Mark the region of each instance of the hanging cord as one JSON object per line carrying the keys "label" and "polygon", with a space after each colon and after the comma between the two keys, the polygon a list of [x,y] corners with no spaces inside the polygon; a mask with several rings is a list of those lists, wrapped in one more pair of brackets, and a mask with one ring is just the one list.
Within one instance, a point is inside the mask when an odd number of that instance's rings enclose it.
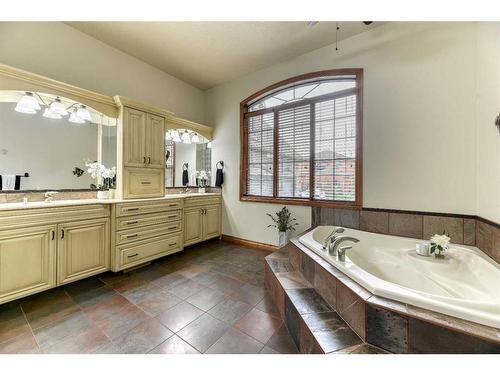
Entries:
{"label": "hanging cord", "polygon": [[340,23],[336,22],[336,31],[335,36],[336,40],[335,41],[335,48],[337,52],[338,50],[338,34],[339,28],[340,30],[339,24]]}

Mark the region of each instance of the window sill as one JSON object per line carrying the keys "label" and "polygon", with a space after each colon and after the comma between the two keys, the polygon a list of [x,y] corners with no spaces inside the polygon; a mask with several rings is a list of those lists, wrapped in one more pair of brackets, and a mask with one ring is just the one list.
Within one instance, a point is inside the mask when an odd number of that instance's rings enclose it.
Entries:
{"label": "window sill", "polygon": [[251,202],[274,204],[295,205],[301,206],[318,207],[339,208],[359,210],[362,208],[362,204],[359,202],[344,202],[336,201],[314,200],[295,198],[282,198],[266,197],[258,196],[240,195],[240,201]]}

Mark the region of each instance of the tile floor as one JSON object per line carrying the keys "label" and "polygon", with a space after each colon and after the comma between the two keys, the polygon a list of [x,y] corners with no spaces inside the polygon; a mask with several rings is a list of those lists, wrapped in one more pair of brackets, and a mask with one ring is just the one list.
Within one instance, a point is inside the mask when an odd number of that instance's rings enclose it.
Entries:
{"label": "tile floor", "polygon": [[0,353],[246,353],[297,353],[296,348],[272,301],[266,293],[264,287],[263,261],[268,252],[240,247],[221,241],[212,241],[191,247],[178,254],[163,258],[146,267],[127,273],[108,273],[74,283],[0,306]]}

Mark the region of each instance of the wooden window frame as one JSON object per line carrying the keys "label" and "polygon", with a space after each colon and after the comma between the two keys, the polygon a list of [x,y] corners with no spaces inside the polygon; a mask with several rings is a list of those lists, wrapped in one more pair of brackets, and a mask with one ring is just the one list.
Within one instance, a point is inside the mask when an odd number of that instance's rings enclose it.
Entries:
{"label": "wooden window frame", "polygon": [[[348,68],[319,71],[292,77],[273,84],[251,95],[240,103],[240,201],[306,206],[357,209],[362,209],[362,193],[363,127],[363,68]],[[253,115],[249,116],[248,107],[258,98],[300,81],[331,76],[332,78],[345,75],[351,75],[356,77],[356,87],[354,91],[356,95],[356,148],[355,201],[339,201],[314,199],[314,147],[315,139],[313,129],[311,133],[310,182],[310,198],[283,198],[277,197],[278,180],[279,176],[278,165],[278,157],[276,153],[277,131],[276,122],[274,133],[273,184],[274,197],[247,195],[248,153],[248,138],[246,122],[246,118],[270,112],[275,114],[280,110],[296,106],[299,102],[287,103],[274,107],[249,112]],[[308,99],[301,100],[300,104],[314,103],[341,96],[345,92],[354,92],[349,89]],[[314,110],[311,117],[311,123],[314,123]]]}

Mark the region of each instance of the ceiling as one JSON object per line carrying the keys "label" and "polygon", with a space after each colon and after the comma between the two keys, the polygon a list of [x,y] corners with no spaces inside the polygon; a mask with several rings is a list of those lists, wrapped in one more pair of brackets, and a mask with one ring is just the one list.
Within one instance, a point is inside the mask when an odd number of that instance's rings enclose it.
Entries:
{"label": "ceiling", "polygon": [[[335,42],[335,34],[336,22],[309,23],[305,22],[68,22],[67,24],[109,45],[141,60],[200,89],[208,89],[235,78],[331,44]],[[338,37],[341,40],[366,31],[381,24],[377,21],[368,26],[360,22],[341,22]]]}

